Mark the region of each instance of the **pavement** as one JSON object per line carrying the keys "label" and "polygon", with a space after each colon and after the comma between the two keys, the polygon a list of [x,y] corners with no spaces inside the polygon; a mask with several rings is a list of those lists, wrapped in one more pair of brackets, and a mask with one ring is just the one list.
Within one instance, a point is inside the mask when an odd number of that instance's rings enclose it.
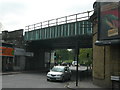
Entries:
{"label": "pavement", "polygon": [[4,73],[0,73],[0,75],[7,75],[16,74],[23,73],[21,72],[2,72]]}
{"label": "pavement", "polygon": [[103,88],[93,84],[92,80],[88,80],[90,79],[86,80],[80,81],[78,83],[78,86],[76,86],[76,82],[75,81],[71,82],[69,82],[66,86],[66,88],[74,89],[77,88]]}
{"label": "pavement", "polygon": [[[72,80],[68,82],[67,83],[64,87],[65,88],[71,89],[84,88],[103,88],[96,85],[94,85],[91,78],[86,78],[82,80],[78,80],[78,86],[76,86],[76,81],[72,81]],[[26,72],[30,72],[29,71],[25,71],[23,72],[5,72],[0,74],[5,75],[17,74]]]}
{"label": "pavement", "polygon": [[[16,74],[23,73],[36,72],[40,72],[38,71],[12,71],[14,72],[10,71],[8,72],[3,72],[1,73],[0,71],[0,75],[7,75]],[[48,72],[46,71],[41,71],[44,72]]]}

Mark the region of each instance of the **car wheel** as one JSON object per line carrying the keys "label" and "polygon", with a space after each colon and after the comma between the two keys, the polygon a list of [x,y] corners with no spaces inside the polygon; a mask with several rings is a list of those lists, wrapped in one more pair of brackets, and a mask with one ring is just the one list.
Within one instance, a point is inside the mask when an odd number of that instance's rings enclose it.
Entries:
{"label": "car wheel", "polygon": [[50,81],[48,78],[47,81]]}
{"label": "car wheel", "polygon": [[71,75],[70,75],[68,80],[71,80]]}
{"label": "car wheel", "polygon": [[62,77],[62,82],[65,82],[65,77]]}

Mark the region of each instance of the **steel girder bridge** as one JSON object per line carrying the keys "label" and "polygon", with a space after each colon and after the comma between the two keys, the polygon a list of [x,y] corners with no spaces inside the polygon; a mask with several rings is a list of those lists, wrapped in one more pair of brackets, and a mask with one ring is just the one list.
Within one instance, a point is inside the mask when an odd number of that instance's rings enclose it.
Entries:
{"label": "steel girder bridge", "polygon": [[88,12],[84,12],[71,15],[58,18],[49,20],[42,22],[31,25],[26,26],[25,31],[25,33],[24,38],[27,43],[28,44],[36,47],[37,46],[43,48],[54,48],[52,49],[59,48],[75,48],[76,44],[77,44],[79,48],[88,48],[92,47],[92,24],[89,20],[90,15],[94,12],[92,11],[86,11]]}
{"label": "steel girder bridge", "polygon": [[[43,66],[44,66],[45,62],[45,58],[44,54],[47,49],[48,50],[61,49],[65,48],[68,49],[68,48],[75,49],[75,55],[77,63],[76,74],[76,86],[78,86],[78,62],[79,48],[91,48],[92,46],[92,24],[89,20],[90,14],[94,11],[89,11],[81,13],[80,13],[67,16],[59,18],[46,21],[38,23],[32,25],[26,26],[26,31],[24,37],[25,40],[27,45],[28,45],[27,48],[29,48],[30,51],[34,52],[34,60],[33,60],[36,68],[39,69]],[[31,62],[31,66],[33,66],[33,62]],[[41,51],[40,53],[40,49],[44,49]],[[43,54],[39,54],[42,52]],[[51,53],[50,56],[51,58]],[[49,60],[51,59],[50,57]],[[50,63],[49,66],[50,68]],[[51,62],[50,60],[49,62]]]}

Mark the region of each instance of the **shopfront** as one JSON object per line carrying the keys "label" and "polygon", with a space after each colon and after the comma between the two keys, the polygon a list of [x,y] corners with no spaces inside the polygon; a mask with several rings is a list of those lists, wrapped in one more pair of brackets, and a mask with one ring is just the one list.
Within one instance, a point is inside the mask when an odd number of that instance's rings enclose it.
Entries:
{"label": "shopfront", "polygon": [[14,68],[13,66],[14,71],[21,71],[25,69],[25,55],[26,53],[24,49],[20,48],[14,48],[14,52],[15,50],[14,55]]}
{"label": "shopfront", "polygon": [[0,46],[0,55],[2,58],[2,69],[3,73],[5,71],[12,71],[13,70],[14,56],[14,49],[12,45],[10,44],[2,43],[2,46]]}

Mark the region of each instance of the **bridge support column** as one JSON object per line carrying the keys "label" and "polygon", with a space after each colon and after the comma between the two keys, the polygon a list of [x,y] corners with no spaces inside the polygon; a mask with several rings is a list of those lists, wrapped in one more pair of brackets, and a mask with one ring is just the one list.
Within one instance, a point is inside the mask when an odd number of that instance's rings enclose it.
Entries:
{"label": "bridge support column", "polygon": [[29,52],[33,52],[34,54],[34,56],[32,57],[27,57],[26,60],[26,67],[25,65],[27,71],[28,70],[36,70],[37,71],[46,69],[45,68],[45,50],[38,47],[37,47],[30,45],[27,47],[26,46],[26,51]]}

